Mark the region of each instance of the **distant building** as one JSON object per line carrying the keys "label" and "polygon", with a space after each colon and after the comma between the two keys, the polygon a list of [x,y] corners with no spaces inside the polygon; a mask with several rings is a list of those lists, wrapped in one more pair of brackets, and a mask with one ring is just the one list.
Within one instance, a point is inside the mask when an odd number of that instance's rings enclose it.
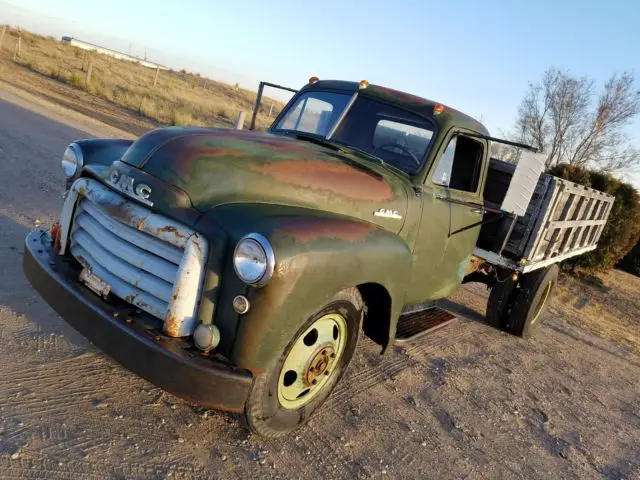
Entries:
{"label": "distant building", "polygon": [[94,51],[122,60],[134,62],[149,68],[164,70],[168,70],[168,67],[147,60],[142,58],[130,55],[86,42],[70,36],[62,36],[61,40],[63,42],[82,49]]}

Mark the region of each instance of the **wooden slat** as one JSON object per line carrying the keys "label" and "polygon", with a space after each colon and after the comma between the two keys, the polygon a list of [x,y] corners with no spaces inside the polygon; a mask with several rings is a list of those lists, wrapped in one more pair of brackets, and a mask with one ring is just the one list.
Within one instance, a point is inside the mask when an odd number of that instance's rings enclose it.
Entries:
{"label": "wooden slat", "polygon": [[598,225],[606,223],[605,219],[601,220],[575,220],[553,221],[548,223],[548,228],[568,228],[581,227],[587,225]]}
{"label": "wooden slat", "polygon": [[544,213],[544,222],[535,229],[528,245],[524,250],[525,258],[531,262],[543,261],[558,256],[562,256],[574,250],[592,247],[598,240],[605,224],[614,198],[604,193],[563,180],[554,177],[551,186],[553,192]]}

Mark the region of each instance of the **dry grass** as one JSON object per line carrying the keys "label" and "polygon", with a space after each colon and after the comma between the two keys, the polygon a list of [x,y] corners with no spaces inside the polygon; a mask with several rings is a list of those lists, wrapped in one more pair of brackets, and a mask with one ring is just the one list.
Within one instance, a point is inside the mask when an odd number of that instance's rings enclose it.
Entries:
{"label": "dry grass", "polygon": [[581,325],[593,331],[601,336],[640,353],[640,278],[616,269],[596,274],[583,273],[576,276],[563,275],[556,289],[554,305],[572,317],[580,319]]}
{"label": "dry grass", "polygon": [[[22,41],[21,56],[15,60],[21,66],[107,100],[157,122],[168,125],[232,126],[240,111],[246,111],[249,118],[257,95],[253,92],[183,71],[160,71],[157,85],[153,86],[155,70],[130,62],[83,50],[55,40],[51,37],[45,37],[24,31],[20,32]],[[258,128],[266,128],[284,105],[280,102],[265,97],[256,122]],[[5,57],[13,58],[18,33],[15,29],[7,28],[1,53]],[[93,64],[90,81],[86,82],[89,61]],[[268,115],[272,103],[274,105],[272,116]]]}

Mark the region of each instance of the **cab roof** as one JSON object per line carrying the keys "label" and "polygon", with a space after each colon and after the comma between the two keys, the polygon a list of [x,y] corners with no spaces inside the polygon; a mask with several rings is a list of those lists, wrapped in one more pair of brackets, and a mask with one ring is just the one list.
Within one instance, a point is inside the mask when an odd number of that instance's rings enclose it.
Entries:
{"label": "cab roof", "polygon": [[437,102],[419,97],[414,95],[373,84],[369,84],[365,89],[359,89],[359,82],[332,80],[319,80],[312,84],[308,84],[300,91],[327,90],[334,90],[352,93],[358,91],[362,96],[383,101],[433,120],[441,128],[447,129],[453,126],[459,126],[485,136],[489,135],[488,130],[477,120],[465,114],[445,105],[442,113],[434,116],[434,108]]}

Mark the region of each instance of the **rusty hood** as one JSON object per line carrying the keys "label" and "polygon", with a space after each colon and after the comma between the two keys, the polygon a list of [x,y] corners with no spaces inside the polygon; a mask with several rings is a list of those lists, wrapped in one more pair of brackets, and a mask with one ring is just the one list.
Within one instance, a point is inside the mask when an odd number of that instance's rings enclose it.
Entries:
{"label": "rusty hood", "polygon": [[130,147],[121,160],[181,189],[189,196],[194,207],[203,213],[219,205],[242,202],[302,207],[356,218],[379,225],[386,229],[399,232],[403,225],[407,207],[407,180],[399,174],[373,161],[307,141],[272,134],[224,129],[166,128],[153,131],[143,136]]}

